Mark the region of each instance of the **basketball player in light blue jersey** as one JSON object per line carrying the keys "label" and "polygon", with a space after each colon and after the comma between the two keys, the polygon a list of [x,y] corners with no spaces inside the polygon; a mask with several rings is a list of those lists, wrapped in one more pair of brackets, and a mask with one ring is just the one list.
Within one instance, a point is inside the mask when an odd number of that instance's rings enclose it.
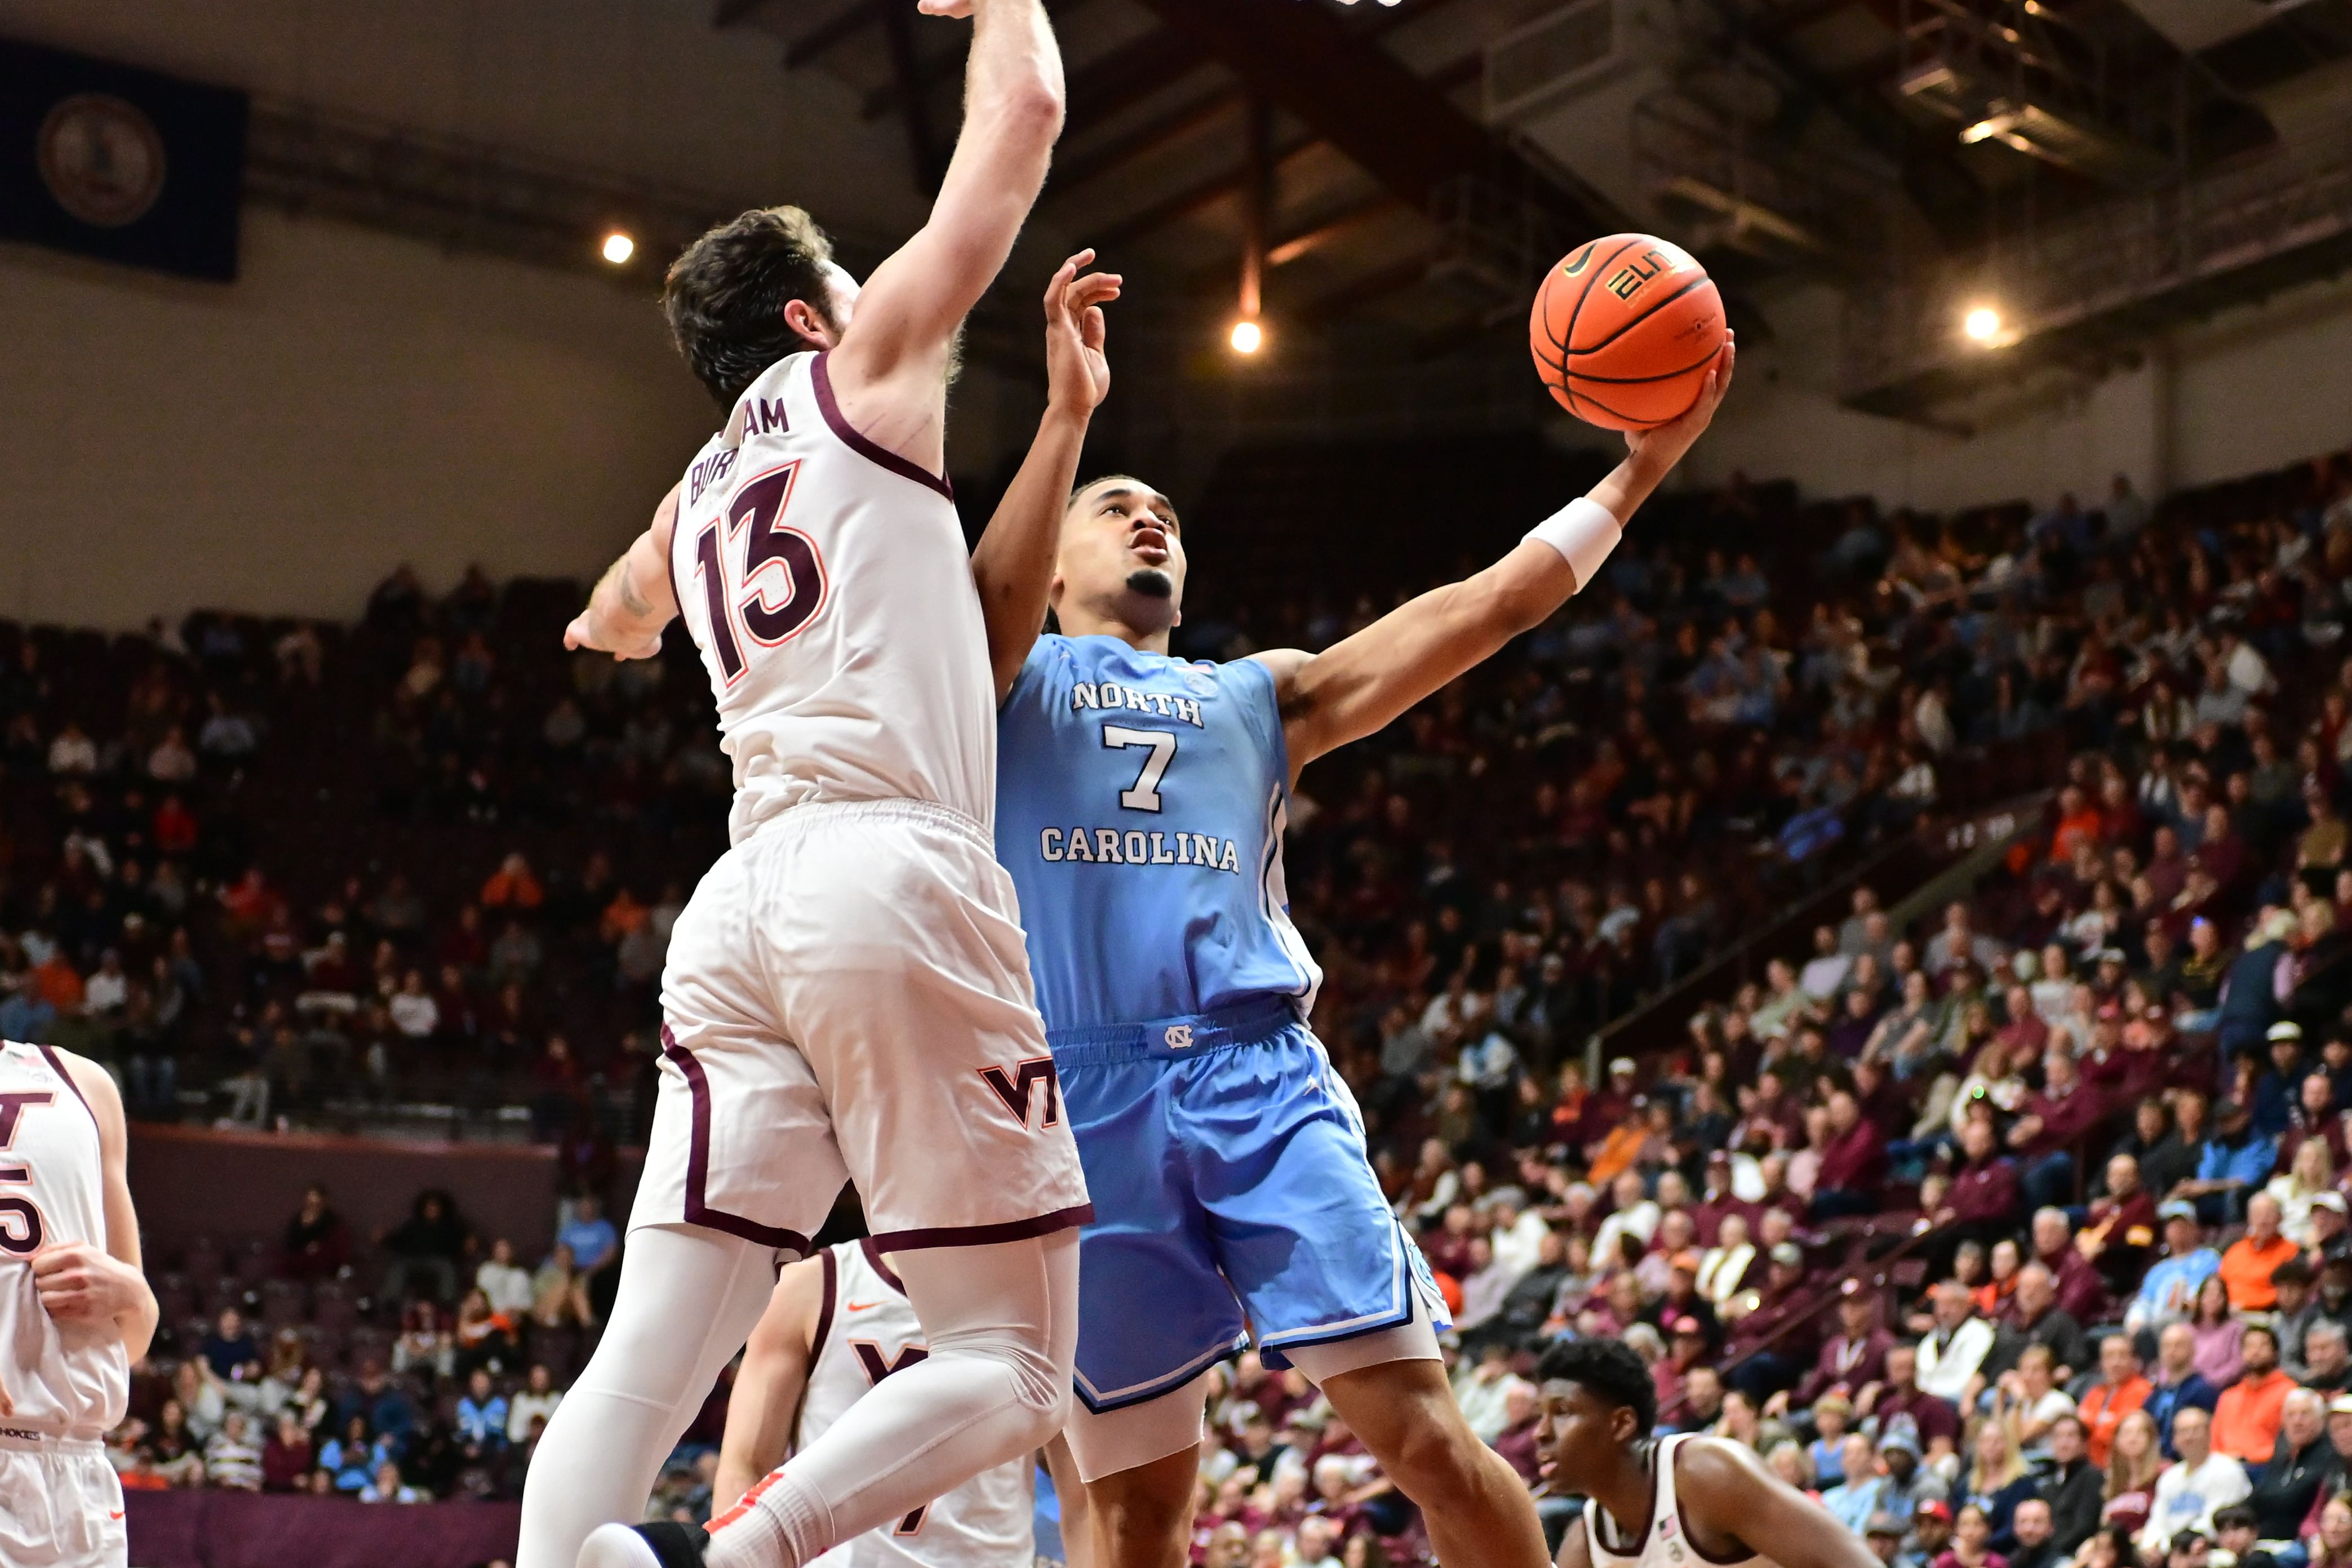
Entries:
{"label": "basketball player in light blue jersey", "polygon": [[[1247,1333],[1267,1364],[1306,1373],[1423,1515],[1445,1568],[1544,1568],[1545,1545],[1527,1488],[1463,1420],[1439,1359],[1436,1291],[1374,1180],[1355,1103],[1307,1024],[1321,974],[1288,916],[1280,850],[1289,789],[1313,758],[1378,729],[1543,621],[1593,577],[1633,513],[1706,428],[1731,380],[1728,344],[1691,413],[1628,441],[1628,458],[1487,570],[1420,597],[1321,653],[1277,651],[1223,664],[1182,663],[1167,653],[1187,576],[1181,525],[1163,495],[1127,476],[1063,489],[1076,464],[1067,432],[1045,432],[973,557],[1001,703],[996,851],[1016,886],[1061,1104],[1076,1138],[1097,1217],[1083,1231],[1076,1411],[1067,1436],[1096,1514],[1097,1568],[1182,1568],[1209,1367]],[[1107,385],[1098,312],[1087,325],[1086,353],[1056,353],[1056,380],[1090,375],[1088,410]],[[1024,1078],[997,1086],[1009,1105],[1027,1103],[1033,1085]],[[1039,634],[1049,602],[1061,632]]]}

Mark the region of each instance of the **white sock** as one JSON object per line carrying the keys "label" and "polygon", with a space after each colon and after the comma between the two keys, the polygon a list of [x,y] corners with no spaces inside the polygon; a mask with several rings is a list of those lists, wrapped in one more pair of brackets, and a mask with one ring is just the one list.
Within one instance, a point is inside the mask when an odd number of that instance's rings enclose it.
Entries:
{"label": "white sock", "polygon": [[614,1312],[592,1360],[550,1420],[526,1477],[517,1568],[574,1568],[585,1537],[602,1523],[639,1521],[662,1464],[765,1308],[773,1282],[773,1249],[717,1232],[687,1226],[651,1226],[631,1231]]}
{"label": "white sock", "polygon": [[843,1541],[898,1520],[982,1471],[1040,1447],[1060,1428],[1068,1408],[1077,1328],[1078,1247],[1076,1230],[983,1247],[928,1249],[891,1256],[927,1336],[928,1358],[894,1373],[865,1396],[816,1440],[750,1492],[732,1518],[714,1525],[707,1559],[710,1568],[798,1568]]}

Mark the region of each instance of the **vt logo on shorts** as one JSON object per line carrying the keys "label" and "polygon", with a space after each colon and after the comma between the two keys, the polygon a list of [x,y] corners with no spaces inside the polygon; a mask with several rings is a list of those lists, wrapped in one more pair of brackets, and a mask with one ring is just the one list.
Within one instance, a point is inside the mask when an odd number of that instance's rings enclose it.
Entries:
{"label": "vt logo on shorts", "polygon": [[1045,1091],[1044,1114],[1036,1126],[1050,1127],[1059,1124],[1061,1117],[1057,1079],[1051,1055],[1022,1061],[1012,1072],[993,1064],[977,1071],[1015,1120],[1024,1127],[1034,1131],[1031,1119],[1035,1099],[1034,1091],[1041,1082]]}

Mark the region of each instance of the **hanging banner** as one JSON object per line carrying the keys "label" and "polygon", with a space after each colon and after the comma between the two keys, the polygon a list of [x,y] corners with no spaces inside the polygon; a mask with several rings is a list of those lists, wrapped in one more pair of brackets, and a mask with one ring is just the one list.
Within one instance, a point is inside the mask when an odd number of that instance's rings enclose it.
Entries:
{"label": "hanging banner", "polygon": [[67,51],[0,40],[0,238],[31,242],[70,253],[195,277],[226,281],[236,277],[240,194],[248,107],[247,95]]}

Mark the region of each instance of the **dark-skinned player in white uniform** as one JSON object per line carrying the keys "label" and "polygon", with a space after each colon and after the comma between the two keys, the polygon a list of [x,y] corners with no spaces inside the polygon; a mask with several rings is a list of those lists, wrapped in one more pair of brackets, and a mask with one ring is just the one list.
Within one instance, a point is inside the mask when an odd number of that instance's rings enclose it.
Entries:
{"label": "dark-skinned player in white uniform", "polygon": [[1656,1392],[1648,1369],[1633,1349],[1618,1340],[1589,1339],[1560,1343],[1548,1350],[1536,1370],[1542,1408],[1538,1432],[1547,1479],[1555,1491],[1582,1493],[1588,1500],[1581,1517],[1570,1522],[1555,1561],[1557,1568],[1881,1568],[1867,1546],[1821,1507],[1769,1473],[1753,1449],[1735,1441],[1691,1434],[1654,1437]]}

